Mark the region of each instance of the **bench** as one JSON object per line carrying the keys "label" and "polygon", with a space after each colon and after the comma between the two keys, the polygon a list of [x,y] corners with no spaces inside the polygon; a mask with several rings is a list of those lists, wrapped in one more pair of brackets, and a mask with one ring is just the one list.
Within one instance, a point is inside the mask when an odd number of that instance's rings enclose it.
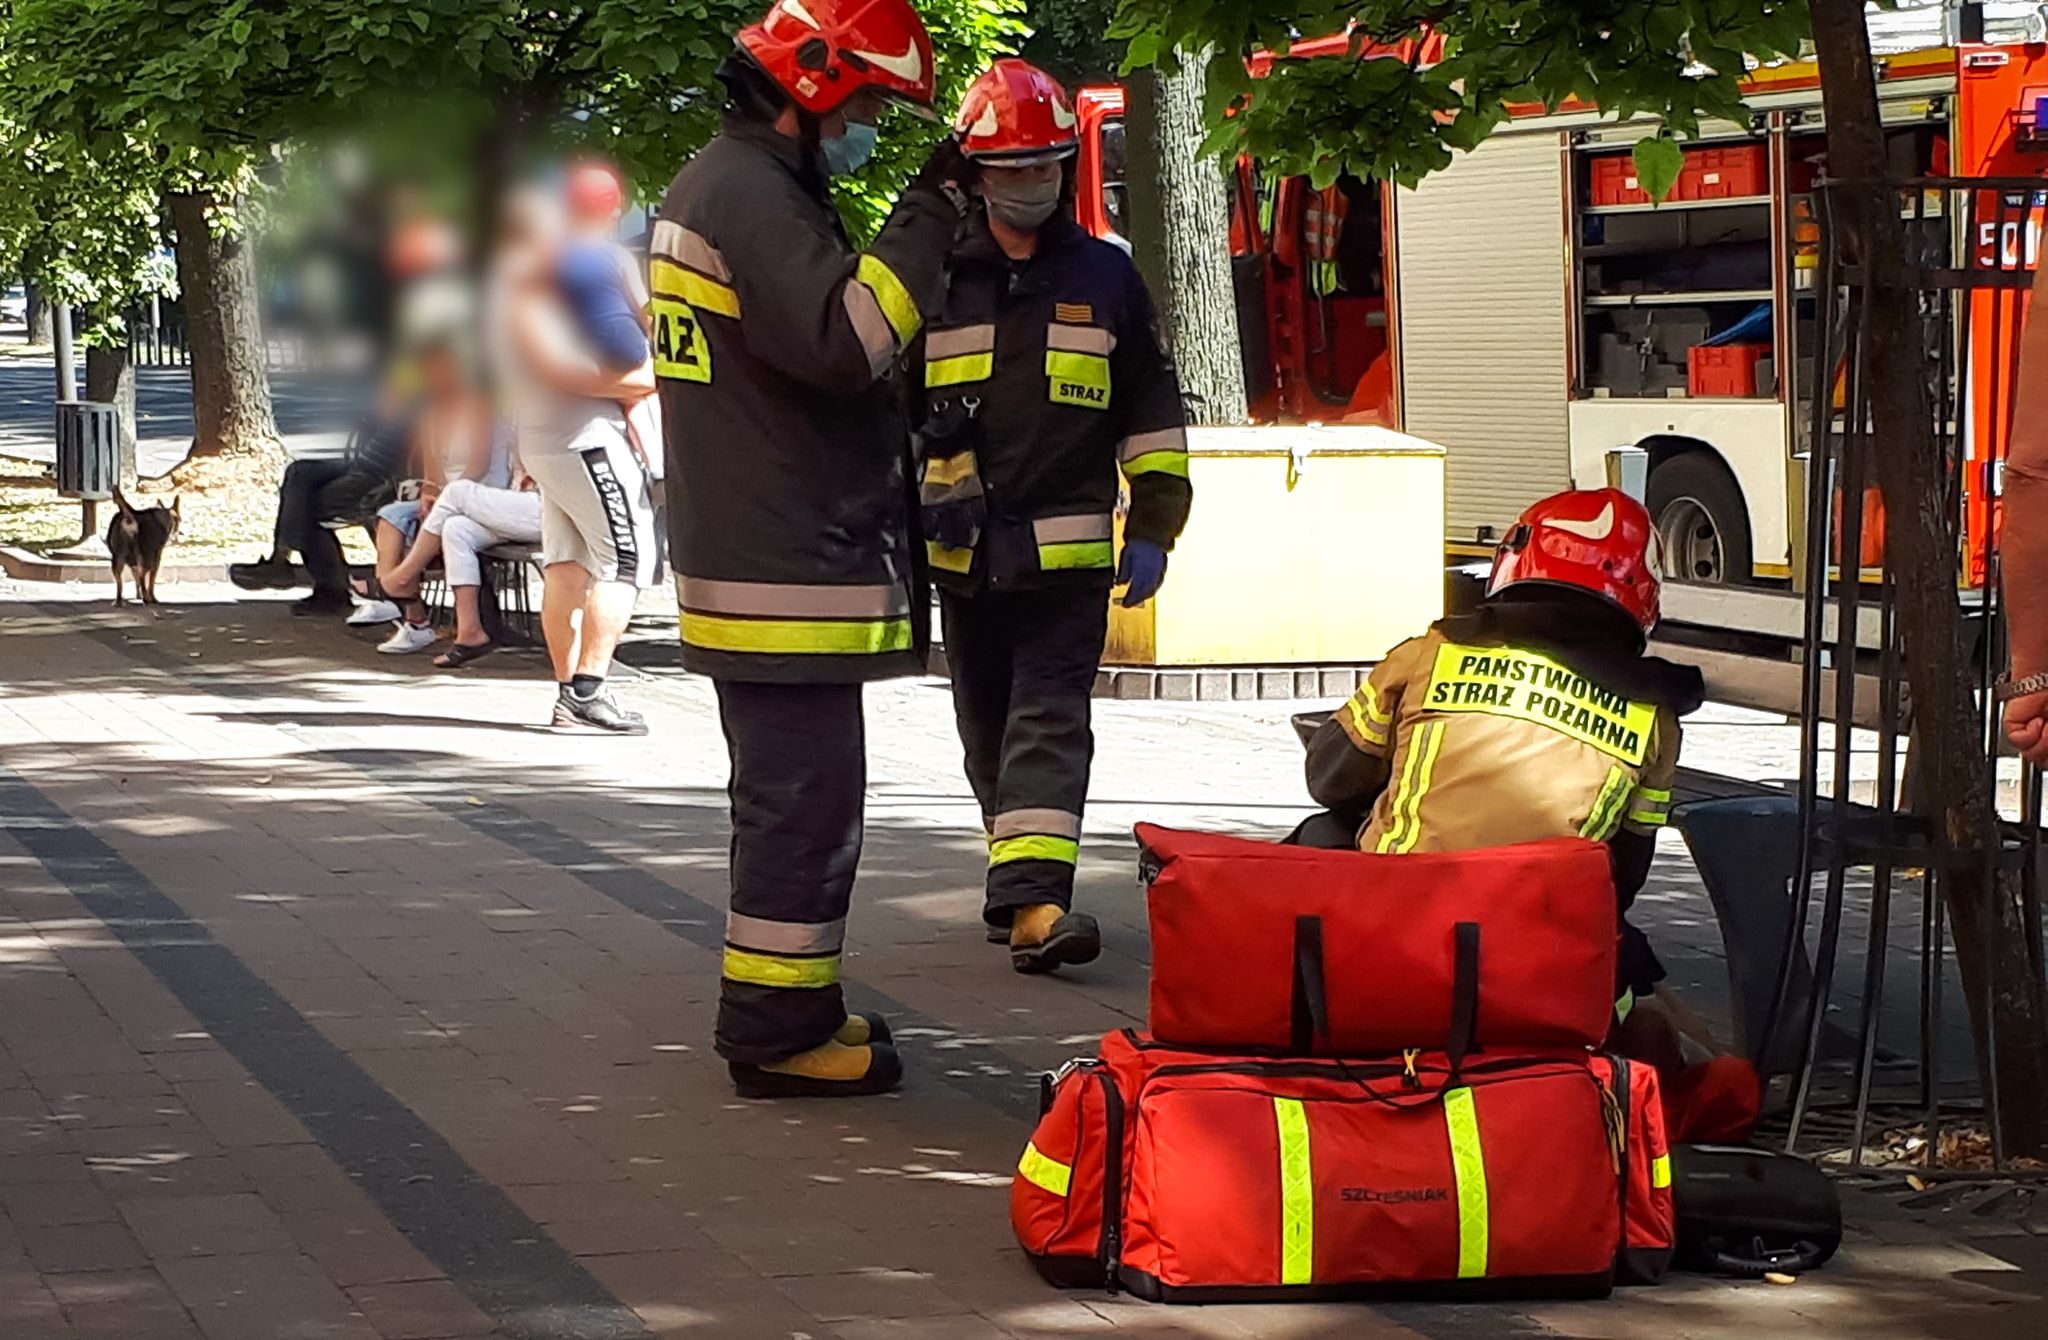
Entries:
{"label": "bench", "polygon": [[[487,635],[504,647],[536,646],[544,640],[531,590],[531,578],[540,571],[540,551],[537,545],[508,543],[480,551],[483,582],[479,592],[480,613]],[[436,626],[444,627],[453,624],[453,603],[442,566],[437,560],[426,572],[419,594],[429,607]]]}

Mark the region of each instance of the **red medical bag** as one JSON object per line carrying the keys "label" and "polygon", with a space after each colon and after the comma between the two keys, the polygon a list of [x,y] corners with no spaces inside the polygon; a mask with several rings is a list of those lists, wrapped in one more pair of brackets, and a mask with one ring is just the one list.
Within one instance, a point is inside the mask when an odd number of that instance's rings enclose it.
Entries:
{"label": "red medical bag", "polygon": [[[1344,1057],[1448,1046],[1459,1023],[1469,1023],[1473,1046],[1535,1049],[1599,1046],[1613,1023],[1618,921],[1607,848],[1589,840],[1567,838],[1461,853],[1382,855],[1317,849],[1138,825],[1148,883],[1152,952],[1150,1032],[1163,1043]],[[1476,972],[1476,1017],[1461,1022],[1456,1011],[1460,966]]]}
{"label": "red medical bag", "polygon": [[1658,1073],[1651,1064],[1612,1055],[1596,1054],[1591,1059],[1593,1070],[1612,1094],[1622,1136],[1622,1162],[1625,1174],[1620,1190],[1624,1235],[1617,1259],[1617,1280],[1630,1284],[1654,1284],[1661,1280],[1670,1268],[1676,1245],[1676,1215],[1673,1195],[1671,1149]]}
{"label": "red medical bag", "polygon": [[1380,1061],[1238,1057],[1173,1048],[1125,1031],[1105,1037],[1102,1056],[1048,1078],[1045,1113],[1021,1159],[1012,1194],[1013,1225],[1024,1248],[1048,1279],[1064,1287],[1124,1287],[1146,1299],[1185,1302],[1390,1295],[1598,1296],[1610,1290],[1621,1245],[1631,1146],[1621,1095],[1642,1111],[1629,1072],[1597,1072],[1585,1052],[1472,1056],[1456,1074],[1444,1055],[1411,1053]]}

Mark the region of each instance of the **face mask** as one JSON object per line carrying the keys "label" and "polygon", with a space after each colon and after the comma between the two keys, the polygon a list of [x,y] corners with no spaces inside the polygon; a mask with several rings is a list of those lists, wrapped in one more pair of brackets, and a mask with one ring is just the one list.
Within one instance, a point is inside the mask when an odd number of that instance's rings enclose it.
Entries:
{"label": "face mask", "polygon": [[832,176],[843,176],[856,172],[870,160],[877,146],[879,136],[877,126],[849,120],[842,135],[820,141],[819,148],[828,171]]}
{"label": "face mask", "polygon": [[996,185],[993,181],[984,180],[983,193],[990,215],[1013,229],[1026,232],[1036,231],[1058,210],[1062,188],[1061,179],[1056,176],[1042,182]]}

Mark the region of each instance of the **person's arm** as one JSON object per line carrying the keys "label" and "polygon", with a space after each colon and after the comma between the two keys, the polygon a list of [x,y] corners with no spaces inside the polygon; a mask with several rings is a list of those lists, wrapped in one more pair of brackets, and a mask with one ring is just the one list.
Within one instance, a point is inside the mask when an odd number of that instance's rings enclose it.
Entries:
{"label": "person's arm", "polygon": [[1177,369],[1157,334],[1155,313],[1149,293],[1134,266],[1130,269],[1130,295],[1113,360],[1113,411],[1122,417],[1119,465],[1128,483],[1131,504],[1124,531],[1127,537],[1148,540],[1169,552],[1186,524],[1191,506],[1185,415]]}
{"label": "person's arm", "polygon": [[1629,796],[1621,822],[1609,844],[1617,896],[1625,912],[1644,885],[1653,860],[1658,835],[1669,822],[1677,766],[1682,743],[1682,729],[1675,711],[1663,707],[1658,713],[1650,755]]}
{"label": "person's arm", "polygon": [[943,266],[956,230],[959,211],[942,188],[947,157],[942,151],[906,189],[875,242],[864,253],[850,250],[796,186],[764,198],[734,198],[723,202],[721,225],[710,238],[686,228],[657,226],[651,249],[652,303],[659,315],[665,303],[686,303],[697,320],[735,320],[748,351],[796,382],[831,393],[857,395],[886,374],[940,302]]}
{"label": "person's arm", "polygon": [[531,373],[564,393],[602,399],[629,399],[653,393],[656,386],[652,358],[643,359],[636,367],[619,372],[606,371],[579,343],[559,305],[540,287],[529,282],[511,301],[510,330],[518,351]]}
{"label": "person's arm", "polygon": [[1306,765],[1307,788],[1315,802],[1341,815],[1363,817],[1389,783],[1396,721],[1409,673],[1412,642],[1396,648],[1376,668],[1354,696],[1322,725],[1309,743]]}
{"label": "person's arm", "polygon": [[[2005,471],[2001,537],[2004,597],[2007,603],[2012,677],[2019,680],[2048,670],[2048,521],[2048,416],[2048,305],[2048,263],[2037,269],[2028,316],[2021,334],[2011,441]],[[2048,692],[2021,695],[2005,704],[2005,726],[2011,742],[2030,762],[2048,767]]]}

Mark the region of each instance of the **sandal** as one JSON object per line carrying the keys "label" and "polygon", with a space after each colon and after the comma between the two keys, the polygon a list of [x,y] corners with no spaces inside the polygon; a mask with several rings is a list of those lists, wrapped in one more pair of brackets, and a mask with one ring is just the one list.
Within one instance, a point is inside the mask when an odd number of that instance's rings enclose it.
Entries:
{"label": "sandal", "polygon": [[499,649],[499,644],[493,640],[478,644],[454,644],[450,650],[435,658],[433,663],[438,669],[458,669],[484,657]]}

